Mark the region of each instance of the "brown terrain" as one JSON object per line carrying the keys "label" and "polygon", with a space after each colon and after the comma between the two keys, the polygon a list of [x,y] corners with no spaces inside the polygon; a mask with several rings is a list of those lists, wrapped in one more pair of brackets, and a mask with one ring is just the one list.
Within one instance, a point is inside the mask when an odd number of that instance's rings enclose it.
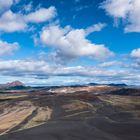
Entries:
{"label": "brown terrain", "polygon": [[0,96],[0,140],[53,140],[115,140],[140,140],[140,89],[132,89],[120,87],[100,85],[98,86],[90,86],[68,87],[63,87],[47,89],[43,88],[37,89],[32,88],[31,90],[18,90],[16,93],[12,91],[8,92],[3,90]]}

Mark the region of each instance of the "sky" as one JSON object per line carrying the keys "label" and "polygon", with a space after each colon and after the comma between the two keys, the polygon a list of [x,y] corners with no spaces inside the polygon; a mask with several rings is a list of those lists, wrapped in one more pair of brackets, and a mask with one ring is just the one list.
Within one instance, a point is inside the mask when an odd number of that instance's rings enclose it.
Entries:
{"label": "sky", "polygon": [[48,86],[81,84],[94,83],[106,84],[111,83],[125,83],[129,85],[140,85],[140,9],[140,0],[0,0],[0,83],[4,83],[19,80],[28,85],[44,85]]}

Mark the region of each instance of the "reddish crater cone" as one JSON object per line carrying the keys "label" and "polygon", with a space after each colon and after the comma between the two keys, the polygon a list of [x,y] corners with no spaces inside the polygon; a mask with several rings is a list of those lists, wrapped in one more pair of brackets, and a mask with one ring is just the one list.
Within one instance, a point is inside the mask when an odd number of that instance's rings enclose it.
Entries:
{"label": "reddish crater cone", "polygon": [[19,81],[16,81],[6,84],[10,87],[20,86],[24,86],[25,85],[21,82]]}
{"label": "reddish crater cone", "polygon": [[15,81],[10,83],[4,84],[0,84],[0,88],[6,88],[11,87],[22,86],[26,86],[21,82],[19,81]]}

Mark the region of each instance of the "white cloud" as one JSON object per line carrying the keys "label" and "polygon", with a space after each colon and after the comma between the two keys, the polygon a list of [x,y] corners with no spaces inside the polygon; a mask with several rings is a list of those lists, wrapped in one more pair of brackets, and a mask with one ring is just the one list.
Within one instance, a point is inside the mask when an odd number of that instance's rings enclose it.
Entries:
{"label": "white cloud", "polygon": [[21,72],[21,75],[23,71],[24,73],[24,74],[31,72],[32,72],[33,75],[33,73],[39,71],[37,72],[42,71],[42,72],[48,69],[48,66],[46,62],[44,61],[40,61],[24,60],[11,60],[7,61],[0,61],[0,68],[1,72],[3,70],[7,70],[8,72],[8,69],[10,73],[10,70],[12,75],[12,71],[16,71]]}
{"label": "white cloud", "polygon": [[104,71],[106,70],[101,70],[101,68],[94,67],[90,67],[76,66],[70,67],[49,65],[47,62],[43,61],[25,60],[15,60],[1,61],[0,59],[0,68],[1,74],[5,74],[7,73],[9,75],[29,75],[38,76],[38,78],[44,76],[44,77],[47,76],[116,76],[117,74],[115,71],[111,70],[109,71],[111,72]]}
{"label": "white cloud", "polygon": [[0,0],[0,13],[10,9],[10,8],[13,4],[17,4],[20,0]]}
{"label": "white cloud", "polygon": [[8,77],[8,79],[15,79],[22,80],[27,77],[26,82],[29,83],[35,83],[32,81],[36,81],[36,84],[60,85],[70,83],[70,84],[74,83],[76,84],[92,82],[105,83],[110,83],[115,81],[115,83],[121,83],[125,82],[128,84],[140,84],[139,81],[140,81],[139,70],[133,69],[128,69],[124,68],[118,69],[107,69],[96,66],[95,67],[79,66],[68,67],[62,66],[53,66],[44,61],[32,60],[14,60],[4,61],[0,60],[0,76],[5,76],[5,78]]}
{"label": "white cloud", "polygon": [[125,32],[140,32],[140,13],[139,15],[140,11],[140,0],[106,0],[106,1],[102,3],[101,7],[106,10],[107,14],[115,18],[121,19],[125,20],[126,23],[125,28]]}
{"label": "white cloud", "polygon": [[131,54],[131,57],[136,58],[140,58],[140,48],[136,49],[135,49],[131,52],[130,56]]}
{"label": "white cloud", "polygon": [[17,42],[13,43],[10,43],[0,40],[0,56],[9,55],[13,54],[15,51],[19,49],[19,44]]}
{"label": "white cloud", "polygon": [[13,3],[13,0],[0,0],[0,12],[4,12],[3,11],[10,8]]}
{"label": "white cloud", "polygon": [[102,44],[96,44],[92,43],[86,38],[88,34],[92,32],[93,31],[98,31],[103,27],[97,28],[96,26],[92,26],[84,30],[85,29],[72,29],[72,28],[68,26],[64,28],[59,27],[61,26],[56,25],[52,25],[52,26],[45,27],[40,34],[40,39],[43,44],[47,47],[51,47],[56,49],[57,53],[56,56],[64,58],[68,58],[71,59],[84,56],[89,56],[95,59],[102,60],[113,55],[113,53],[107,48]]}
{"label": "white cloud", "polygon": [[85,31],[87,35],[93,32],[97,32],[98,30],[98,32],[102,30],[102,29],[107,25],[103,23],[99,23],[94,25],[93,25],[89,27],[86,29],[85,30]]}
{"label": "white cloud", "polygon": [[117,66],[122,64],[122,62],[114,60],[115,61],[102,62],[104,63],[99,64],[99,67],[105,68],[108,67],[116,66],[117,64]]}
{"label": "white cloud", "polygon": [[126,17],[128,13],[131,9],[131,0],[116,0],[118,1],[114,0],[106,0],[105,3],[104,1],[102,6],[106,11],[109,15],[120,18],[126,18]]}
{"label": "white cloud", "polygon": [[14,13],[10,10],[6,12],[0,17],[0,31],[9,32],[22,31],[26,29],[27,27],[27,25],[23,18],[24,17],[20,14],[16,14]]}
{"label": "white cloud", "polygon": [[134,61],[131,65],[132,68],[135,69],[140,69],[140,62],[138,61]]}
{"label": "white cloud", "polygon": [[39,23],[48,21],[56,16],[56,11],[55,7],[49,7],[51,8],[46,9],[48,8],[41,8],[34,12],[30,13],[26,15],[25,15],[18,13],[14,13],[10,10],[6,11],[0,18],[0,31],[7,32],[24,31],[27,29],[28,25],[28,23]]}
{"label": "white cloud", "polygon": [[44,8],[40,8],[40,9],[25,16],[25,19],[27,22],[38,23],[47,21],[55,17],[56,15],[56,11],[55,7],[51,6],[53,7],[49,7],[48,9]]}

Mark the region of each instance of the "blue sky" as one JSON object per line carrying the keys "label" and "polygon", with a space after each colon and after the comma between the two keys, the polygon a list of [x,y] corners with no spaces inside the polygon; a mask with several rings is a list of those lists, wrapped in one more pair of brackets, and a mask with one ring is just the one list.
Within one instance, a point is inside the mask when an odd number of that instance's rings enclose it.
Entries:
{"label": "blue sky", "polygon": [[140,84],[140,40],[140,0],[68,0],[6,0],[0,0],[0,79],[0,83],[11,82],[9,81],[20,80],[28,85],[59,85],[80,84],[92,82],[103,83],[115,83]]}

